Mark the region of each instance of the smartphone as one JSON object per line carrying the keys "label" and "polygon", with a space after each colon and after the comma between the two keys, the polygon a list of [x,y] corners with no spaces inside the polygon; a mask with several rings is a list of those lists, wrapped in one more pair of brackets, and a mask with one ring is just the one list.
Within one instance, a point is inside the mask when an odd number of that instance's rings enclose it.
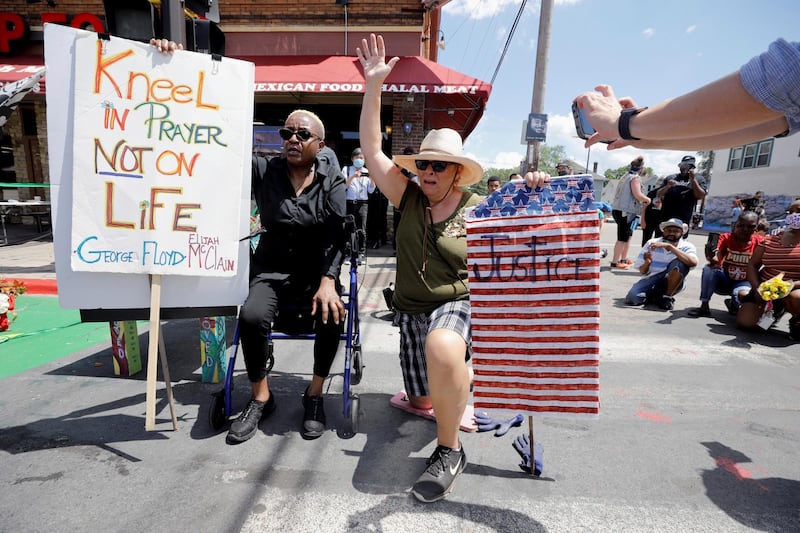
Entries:
{"label": "smartphone", "polygon": [[[580,109],[574,101],[572,104],[572,113],[574,118],[576,130],[579,137],[583,139],[587,139],[595,133],[595,129],[591,125],[586,116],[584,110]],[[607,144],[613,142],[613,140],[603,140],[602,142]]]}
{"label": "smartphone", "polygon": [[708,235],[706,244],[705,245],[705,254],[707,259],[709,260],[715,257],[718,246],[718,242],[720,237],[720,233],[710,232]]}

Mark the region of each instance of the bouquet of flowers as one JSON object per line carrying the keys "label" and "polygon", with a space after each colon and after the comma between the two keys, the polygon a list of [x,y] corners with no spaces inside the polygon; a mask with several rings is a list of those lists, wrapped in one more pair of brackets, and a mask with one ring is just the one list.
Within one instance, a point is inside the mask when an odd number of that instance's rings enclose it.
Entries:
{"label": "bouquet of flowers", "polygon": [[[17,316],[14,311],[15,305],[15,297],[24,293],[27,289],[24,283],[18,280],[0,279],[0,331],[7,331],[9,328],[9,324],[15,320]],[[12,319],[9,322],[9,313]]]}
{"label": "bouquet of flowers", "polygon": [[768,301],[783,298],[789,294],[793,286],[793,282],[783,280],[783,272],[774,277],[761,283],[758,287],[757,291],[763,300]]}

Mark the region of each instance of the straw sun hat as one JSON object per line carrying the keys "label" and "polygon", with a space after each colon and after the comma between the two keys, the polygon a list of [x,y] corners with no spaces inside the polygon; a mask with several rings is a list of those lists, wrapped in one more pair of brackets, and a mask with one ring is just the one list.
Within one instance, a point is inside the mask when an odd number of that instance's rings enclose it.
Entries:
{"label": "straw sun hat", "polygon": [[448,128],[432,129],[425,137],[421,144],[419,153],[407,155],[395,155],[392,161],[399,166],[415,174],[420,172],[415,165],[415,160],[443,161],[461,164],[460,178],[457,184],[461,186],[467,186],[479,182],[483,176],[483,169],[479,163],[473,159],[463,155],[463,145],[461,137],[456,131]]}

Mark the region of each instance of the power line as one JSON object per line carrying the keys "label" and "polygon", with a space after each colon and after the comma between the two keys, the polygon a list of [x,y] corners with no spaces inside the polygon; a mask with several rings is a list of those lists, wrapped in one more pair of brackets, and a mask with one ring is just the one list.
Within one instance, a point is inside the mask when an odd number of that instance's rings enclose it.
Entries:
{"label": "power line", "polygon": [[499,59],[493,75],[490,82],[493,85],[503,61],[512,39],[519,21],[521,18],[527,0],[522,0],[521,4],[515,19],[510,30],[502,53]]}

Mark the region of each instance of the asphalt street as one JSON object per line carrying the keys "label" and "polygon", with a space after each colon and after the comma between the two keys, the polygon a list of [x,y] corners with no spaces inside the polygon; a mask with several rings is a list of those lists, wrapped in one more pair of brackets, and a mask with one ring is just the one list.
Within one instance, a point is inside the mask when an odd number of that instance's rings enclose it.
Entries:
{"label": "asphalt street", "polygon": [[[360,395],[360,429],[352,439],[341,439],[335,430],[341,427],[342,350],[326,386],[327,434],[308,442],[298,434],[302,412],[300,399],[311,370],[311,344],[306,341],[282,341],[276,349],[276,364],[270,382],[279,406],[253,439],[237,447],[225,444],[224,432],[211,431],[207,418],[211,394],[221,386],[201,383],[197,320],[166,321],[163,327],[180,429],[173,431],[162,380],[158,383],[157,431],[145,432],[145,372],[130,378],[113,377],[109,345],[97,345],[0,381],[0,530],[19,532],[88,531],[131,532],[154,531],[242,532],[281,531],[437,532],[441,531],[564,532],[681,532],[800,531],[800,425],[798,372],[800,349],[787,338],[785,318],[776,331],[755,334],[736,331],[719,295],[713,299],[710,318],[689,318],[685,312],[697,304],[701,269],[694,269],[673,311],[625,307],[621,300],[638,274],[610,269],[606,258],[601,273],[600,417],[596,420],[534,417],[535,439],[544,446],[544,472],[538,479],[521,471],[511,442],[526,426],[499,438],[490,433],[461,433],[469,463],[449,499],[432,504],[419,504],[408,491],[435,445],[435,424],[391,407],[388,399],[403,386],[397,359],[398,334],[385,309],[381,290],[393,279],[395,259],[386,247],[367,259],[360,295],[365,368],[363,381],[355,388]],[[52,243],[45,240],[0,248],[0,274],[18,277],[53,277]],[[236,366],[234,408],[242,408],[249,393],[241,357]],[[602,235],[603,248],[612,248],[616,227],[607,223]],[[141,347],[148,347],[146,327],[140,327]],[[702,250],[704,234],[689,237]],[[639,232],[633,237],[632,252],[639,250]],[[0,351],[14,348],[11,340]]]}

